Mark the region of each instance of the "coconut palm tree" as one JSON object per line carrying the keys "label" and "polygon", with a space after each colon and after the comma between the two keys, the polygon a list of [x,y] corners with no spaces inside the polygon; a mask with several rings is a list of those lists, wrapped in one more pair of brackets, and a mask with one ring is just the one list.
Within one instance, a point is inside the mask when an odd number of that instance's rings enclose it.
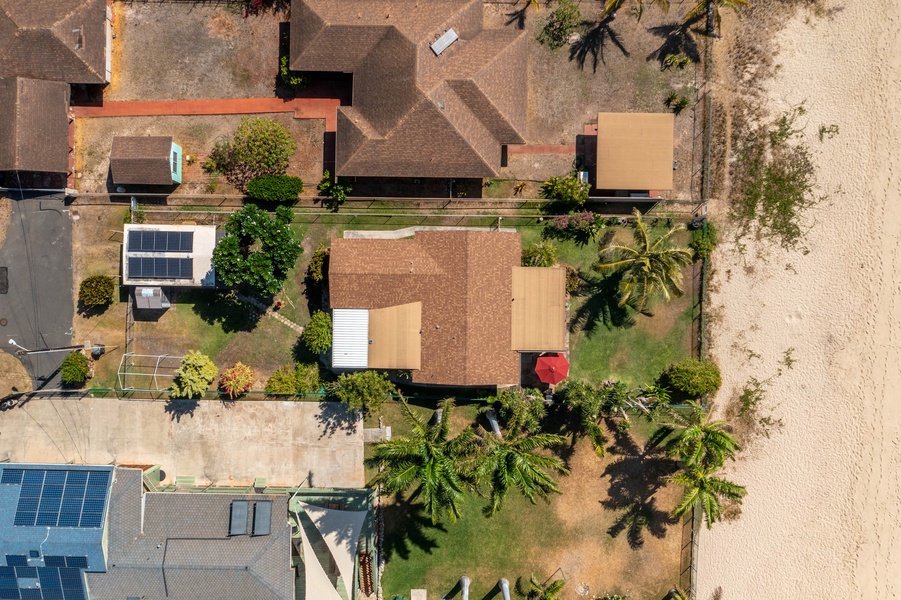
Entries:
{"label": "coconut palm tree", "polygon": [[684,228],[684,225],[677,225],[655,240],[651,240],[648,230],[639,211],[636,207],[635,212],[634,233],[635,247],[611,244],[599,250],[599,261],[593,265],[593,269],[603,274],[619,272],[623,274],[619,285],[620,305],[628,305],[640,312],[644,312],[652,300],[661,297],[666,301],[682,295],[682,268],[692,263],[692,252],[687,249],[670,247],[670,241],[673,235]]}
{"label": "coconut palm tree", "polygon": [[[643,13],[645,1],[646,1],[650,4],[656,4],[661,7],[664,12],[667,12],[669,8],[669,0],[636,0],[638,21],[640,19]],[[603,11],[602,17],[606,17],[616,12],[625,4],[626,0],[606,0]]]}
{"label": "coconut palm tree", "polygon": [[477,449],[475,433],[472,429],[467,429],[454,438],[449,438],[450,415],[453,409],[453,401],[449,399],[440,403],[442,417],[427,421],[413,412],[405,400],[401,398],[403,415],[412,428],[412,434],[377,444],[367,464],[382,469],[371,483],[383,485],[388,493],[404,492],[416,485],[412,498],[419,498],[435,524],[443,514],[455,522],[461,515],[459,508],[467,483],[465,468],[467,457],[471,457]]}
{"label": "coconut palm tree", "polygon": [[511,489],[517,489],[534,505],[539,497],[548,502],[551,494],[560,493],[557,483],[548,471],[553,471],[560,474],[570,473],[560,458],[539,453],[540,451],[566,443],[564,438],[560,435],[524,431],[508,430],[504,436],[500,438],[479,427],[477,435],[482,451],[475,464],[474,470],[475,480],[489,487],[489,504],[484,511],[491,517],[501,510],[507,494]]}
{"label": "coconut palm tree", "polygon": [[[697,5],[686,14],[684,20],[688,23],[698,20],[708,15],[707,28],[708,33],[713,33],[713,24],[719,27],[721,20],[720,8],[728,8],[732,10],[740,16],[741,12],[741,8],[750,6],[750,0],[700,0]],[[712,14],[713,20],[712,23],[709,18]]]}
{"label": "coconut palm tree", "polygon": [[564,579],[555,580],[549,583],[543,583],[539,582],[534,575],[530,575],[529,585],[529,589],[525,596],[528,600],[561,600],[561,592],[566,583]]}
{"label": "coconut palm tree", "polygon": [[718,521],[722,513],[721,499],[726,499],[740,504],[747,491],[744,487],[712,475],[710,470],[701,468],[689,468],[668,478],[669,481],[683,486],[684,492],[682,500],[672,513],[675,518],[680,518],[695,507],[699,505],[709,530],[714,522]]}
{"label": "coconut palm tree", "polygon": [[688,412],[669,410],[669,422],[664,422],[655,436],[662,440],[667,433],[671,434],[664,446],[664,450],[669,457],[675,458],[690,468],[716,469],[723,465],[727,458],[732,458],[741,448],[737,441],[728,431],[729,426],[727,422],[713,420],[713,404],[707,410],[697,401],[690,401]]}

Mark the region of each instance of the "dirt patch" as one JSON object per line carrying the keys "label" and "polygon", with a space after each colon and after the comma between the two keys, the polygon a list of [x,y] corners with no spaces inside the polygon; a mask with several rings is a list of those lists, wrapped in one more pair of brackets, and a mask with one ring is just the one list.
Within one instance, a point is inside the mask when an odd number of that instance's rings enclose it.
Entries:
{"label": "dirt patch", "polygon": [[8,227],[10,223],[12,215],[12,204],[13,200],[5,197],[0,197],[0,246],[2,246],[5,241]]}
{"label": "dirt patch", "polygon": [[[207,116],[171,116],[83,118],[76,120],[76,168],[78,172],[76,186],[80,192],[103,192],[113,188],[109,175],[109,157],[113,137],[132,135],[164,135],[173,137],[174,142],[182,146],[185,157],[192,157],[191,164],[184,163],[182,184],[177,188],[176,193],[238,193],[221,177],[212,177],[201,168],[216,141],[227,139],[246,115],[211,115]],[[323,145],[325,124],[323,120],[307,119],[294,119],[292,113],[274,113],[251,116],[272,118],[286,127],[297,145],[297,151],[289,162],[288,174],[298,176],[304,180],[307,190],[314,190],[321,177],[323,169]]]}
{"label": "dirt patch", "polygon": [[682,297],[674,298],[670,302],[659,301],[652,306],[653,318],[642,318],[637,320],[636,326],[642,331],[647,333],[656,340],[662,340],[670,333],[677,321],[685,312],[692,301],[693,295],[691,287],[692,283],[693,267],[688,265],[683,271],[683,279],[684,293]]}
{"label": "dirt patch", "polygon": [[[573,475],[560,479],[562,495],[555,498],[553,504],[557,517],[569,528],[568,543],[558,550],[547,554],[544,560],[551,570],[561,566],[569,583],[567,597],[575,598],[575,586],[585,582],[594,595],[615,592],[634,598],[660,598],[678,581],[681,527],[667,516],[678,501],[679,490],[673,486],[655,488],[657,455],[631,447],[621,449],[621,455],[610,452],[602,459],[598,458],[588,440],[580,440],[569,462]],[[649,522],[630,534],[629,525],[638,519],[630,519],[632,506],[637,506],[636,514],[643,510]],[[540,553],[547,551],[537,546],[532,552]]]}
{"label": "dirt patch", "polygon": [[14,392],[29,391],[32,389],[32,384],[31,379],[20,361],[13,356],[4,352],[0,352],[0,398]]}
{"label": "dirt patch", "polygon": [[113,50],[117,67],[114,85],[104,93],[104,99],[114,101],[271,97],[278,68],[279,22],[285,17],[267,12],[246,18],[222,5],[214,6],[192,3],[155,3],[129,3],[117,9]]}

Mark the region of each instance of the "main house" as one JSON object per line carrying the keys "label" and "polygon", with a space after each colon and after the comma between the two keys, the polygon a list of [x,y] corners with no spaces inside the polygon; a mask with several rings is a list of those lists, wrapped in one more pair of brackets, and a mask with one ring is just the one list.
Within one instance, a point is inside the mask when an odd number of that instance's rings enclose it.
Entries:
{"label": "main house", "polygon": [[107,600],[229,600],[239,598],[259,600],[356,600],[362,593],[371,594],[377,581],[373,519],[373,493],[369,490],[320,490],[313,488],[216,489],[201,494],[192,487],[178,489],[178,493],[159,491],[159,468],[30,464],[7,464],[0,466],[0,599]]}
{"label": "main house", "polygon": [[353,105],[338,108],[336,143],[336,173],[341,176],[428,178],[483,178],[497,176],[505,144],[520,144],[525,142],[527,99],[527,38],[523,29],[483,29],[483,0],[292,0],[291,13],[290,66],[293,70],[353,73]]}
{"label": "main house", "polygon": [[70,84],[105,84],[110,80],[111,46],[110,10],[104,0],[0,0],[0,171],[68,172],[68,113]]}
{"label": "main house", "polygon": [[566,347],[565,275],[564,268],[521,268],[521,236],[516,231],[424,230],[407,239],[337,239],[332,242],[329,269],[329,294],[333,317],[332,367],[340,369],[393,369],[410,371],[413,383],[461,386],[502,386],[520,384],[520,352],[564,351]]}

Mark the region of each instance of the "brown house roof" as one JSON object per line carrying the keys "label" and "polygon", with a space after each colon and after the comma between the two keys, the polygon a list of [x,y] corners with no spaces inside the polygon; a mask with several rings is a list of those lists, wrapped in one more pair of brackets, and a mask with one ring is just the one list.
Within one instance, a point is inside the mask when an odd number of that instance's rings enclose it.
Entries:
{"label": "brown house roof", "polygon": [[68,169],[68,123],[69,85],[65,83],[13,77],[0,79],[0,171],[29,171],[66,173]]}
{"label": "brown house roof", "polygon": [[106,4],[104,0],[0,0],[0,77],[18,76],[71,83],[88,83],[101,84],[106,82]]}
{"label": "brown house roof", "polygon": [[118,184],[172,185],[172,167],[171,162],[172,136],[120,136],[113,139],[110,157],[110,167],[113,183]]}
{"label": "brown house roof", "polygon": [[449,385],[494,385],[519,383],[520,370],[519,355],[512,349],[511,330],[512,313],[511,298],[513,268],[521,263],[521,242],[519,233],[474,231],[420,231],[411,239],[393,240],[371,239],[336,239],[332,243],[329,271],[329,289],[332,308],[375,309],[422,301],[421,369],[412,373],[414,383]]}
{"label": "brown house roof", "polygon": [[[292,70],[353,72],[353,106],[338,108],[336,172],[351,176],[438,177],[490,177],[498,174],[503,144],[525,143],[527,50],[524,30],[483,30],[483,0],[292,0],[291,65]],[[451,27],[460,37],[437,57],[429,46]]]}

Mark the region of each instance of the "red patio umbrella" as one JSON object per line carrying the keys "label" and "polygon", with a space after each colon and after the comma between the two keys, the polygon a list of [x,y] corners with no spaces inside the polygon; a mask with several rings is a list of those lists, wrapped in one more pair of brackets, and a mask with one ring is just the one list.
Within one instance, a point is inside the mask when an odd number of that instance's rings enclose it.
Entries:
{"label": "red patio umbrella", "polygon": [[568,376],[569,367],[569,363],[563,353],[556,353],[545,355],[538,358],[535,371],[541,381],[551,385],[555,385],[560,382]]}

